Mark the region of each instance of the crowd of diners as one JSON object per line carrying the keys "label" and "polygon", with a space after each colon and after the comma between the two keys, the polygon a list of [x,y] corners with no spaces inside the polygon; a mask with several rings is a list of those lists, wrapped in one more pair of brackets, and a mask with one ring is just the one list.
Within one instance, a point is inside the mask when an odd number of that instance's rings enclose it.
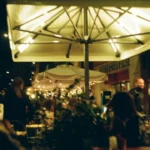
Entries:
{"label": "crowd of diners", "polygon": [[[113,97],[111,101],[106,105],[107,109],[101,116],[103,118],[107,117],[108,126],[109,130],[109,135],[106,140],[110,140],[109,141],[108,147],[114,142],[113,137],[117,138],[116,139],[118,144],[117,149],[123,150],[127,147],[139,147],[141,143],[140,134],[141,134],[140,121],[142,121],[145,115],[144,110],[144,99],[143,90],[145,87],[143,78],[138,77],[135,82],[135,87],[128,92],[117,92]],[[33,115],[35,113],[32,105],[28,97],[24,91],[24,82],[21,77],[16,77],[12,83],[11,88],[6,91],[5,96],[1,99],[1,103],[4,107],[4,115],[0,122],[0,149],[4,150],[6,149],[17,150],[26,149],[21,144],[16,138],[16,133],[12,125],[14,122],[18,122],[21,126],[16,129],[18,130],[22,130],[21,127],[34,124],[35,122]],[[54,101],[48,99],[42,103],[42,108],[45,113],[47,117],[46,123],[52,125],[54,124]],[[109,114],[113,114],[112,116]]]}

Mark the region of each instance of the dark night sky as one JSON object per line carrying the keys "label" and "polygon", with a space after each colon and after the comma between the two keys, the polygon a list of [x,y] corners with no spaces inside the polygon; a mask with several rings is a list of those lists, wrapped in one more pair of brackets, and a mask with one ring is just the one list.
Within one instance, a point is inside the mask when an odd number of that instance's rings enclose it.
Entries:
{"label": "dark night sky", "polygon": [[[7,87],[8,87],[11,79],[17,76],[21,76],[25,81],[28,85],[30,81],[31,80],[29,80],[31,76],[32,63],[15,63],[12,61],[11,52],[9,45],[9,41],[8,38],[4,37],[5,32],[7,35],[8,31],[6,17],[6,4],[5,0],[0,0],[0,88]],[[22,65],[25,67],[16,67],[16,64]],[[6,74],[6,71],[9,71],[10,73],[11,74]]]}
{"label": "dark night sky", "polygon": [[9,43],[8,39],[4,37],[4,33],[7,33],[7,29],[6,14],[6,6],[4,0],[1,0],[0,5],[0,21],[1,19],[0,24],[0,73],[1,73],[12,64],[11,53],[9,46]]}
{"label": "dark night sky", "polygon": [[[9,45],[9,39],[4,37],[5,32],[7,34],[8,32],[6,16],[6,4],[5,0],[0,0],[0,88],[7,87],[8,87],[9,84],[11,79],[17,76],[18,76],[22,77],[27,85],[30,85],[31,81],[29,80],[31,77],[31,72],[35,70],[35,66],[33,66],[32,62],[28,63],[22,63],[24,62],[16,63],[12,61],[11,51]],[[46,69],[45,67],[47,63],[46,62],[44,63],[40,63],[40,71],[44,71]],[[10,71],[10,74],[6,74],[6,71]],[[55,67],[52,62],[52,67]]]}

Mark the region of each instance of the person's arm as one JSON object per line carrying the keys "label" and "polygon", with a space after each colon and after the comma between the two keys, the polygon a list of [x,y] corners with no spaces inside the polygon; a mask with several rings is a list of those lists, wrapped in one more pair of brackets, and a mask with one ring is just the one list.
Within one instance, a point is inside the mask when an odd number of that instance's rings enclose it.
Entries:
{"label": "person's arm", "polygon": [[15,135],[16,134],[13,128],[12,127],[12,126],[9,120],[5,120],[3,121],[5,126],[5,128],[11,133],[9,134]]}
{"label": "person's arm", "polygon": [[24,95],[25,101],[26,101],[26,105],[28,109],[28,116],[29,122],[33,122],[33,116],[34,110],[33,112],[33,107],[28,97],[26,96],[28,95]]}
{"label": "person's arm", "polygon": [[13,99],[13,98],[10,92],[6,93],[6,94],[4,98],[4,116],[3,121],[6,128],[11,134],[15,134],[15,131],[13,129],[11,124],[9,120],[12,118],[10,118],[11,116],[11,109],[12,111],[11,107],[12,107],[11,103],[11,99]]}

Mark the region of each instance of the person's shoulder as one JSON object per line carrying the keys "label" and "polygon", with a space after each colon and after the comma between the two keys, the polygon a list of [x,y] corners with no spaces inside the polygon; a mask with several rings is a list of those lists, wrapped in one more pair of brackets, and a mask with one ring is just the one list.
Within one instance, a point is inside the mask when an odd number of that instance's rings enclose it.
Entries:
{"label": "person's shoulder", "polygon": [[6,94],[14,93],[14,90],[11,88],[10,88],[6,90]]}
{"label": "person's shoulder", "polygon": [[136,114],[132,114],[129,118],[129,121],[138,122],[139,122],[140,117],[135,113]]}
{"label": "person's shoulder", "polygon": [[5,94],[5,97],[14,97],[15,93],[13,90],[13,88],[12,90],[11,88],[7,90]]}
{"label": "person's shoulder", "polygon": [[131,88],[133,89],[130,89],[128,93],[130,94],[134,94],[135,92],[135,88]]}
{"label": "person's shoulder", "polygon": [[134,88],[133,88],[128,91],[131,92],[132,92],[136,89]]}

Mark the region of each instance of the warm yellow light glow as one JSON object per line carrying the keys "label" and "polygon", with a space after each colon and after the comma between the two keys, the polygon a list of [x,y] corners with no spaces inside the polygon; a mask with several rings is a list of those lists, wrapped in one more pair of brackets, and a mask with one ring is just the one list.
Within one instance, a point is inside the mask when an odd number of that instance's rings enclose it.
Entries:
{"label": "warm yellow light glow", "polygon": [[15,50],[15,46],[13,42],[10,40],[9,43],[10,43],[10,47],[12,51]]}
{"label": "warm yellow light glow", "polygon": [[[19,53],[20,51],[21,53],[30,46],[28,45],[30,44],[22,44],[18,46]],[[29,37],[23,42],[28,43],[33,43],[35,41],[31,38],[33,37]]]}
{"label": "warm yellow light glow", "polygon": [[31,94],[27,91],[26,94],[29,95]]}
{"label": "warm yellow light glow", "polygon": [[[131,19],[132,20],[136,23],[129,24],[129,22],[127,26],[123,21],[124,20],[119,19],[121,20],[118,21],[120,25],[124,28],[131,34],[140,33],[141,31],[137,23],[136,24],[137,20],[137,17],[132,15],[133,16],[129,16]],[[134,31],[133,29],[134,27]]]}
{"label": "warm yellow light glow", "polygon": [[4,37],[8,37],[8,34],[4,34]]}
{"label": "warm yellow light glow", "polygon": [[117,53],[117,49],[115,45],[116,44],[114,44],[112,39],[110,39],[109,42],[111,45],[115,53],[116,51]]}
{"label": "warm yellow light glow", "polygon": [[34,99],[36,98],[36,95],[35,94],[31,94],[31,98]]}
{"label": "warm yellow light glow", "polygon": [[40,25],[40,26],[44,26],[45,24],[43,21]]}
{"label": "warm yellow light glow", "polygon": [[54,35],[57,37],[63,37],[61,35],[57,34]]}
{"label": "warm yellow light glow", "polygon": [[54,43],[59,43],[59,41],[55,40],[57,41],[51,41]]}
{"label": "warm yellow light glow", "polygon": [[28,93],[30,91],[32,91],[32,88],[27,88]]}
{"label": "warm yellow light glow", "polygon": [[22,44],[18,46],[18,49],[21,54],[25,49],[29,47],[29,44]]}
{"label": "warm yellow light glow", "polygon": [[117,37],[115,38],[120,37],[120,35],[116,35],[112,37]]}

